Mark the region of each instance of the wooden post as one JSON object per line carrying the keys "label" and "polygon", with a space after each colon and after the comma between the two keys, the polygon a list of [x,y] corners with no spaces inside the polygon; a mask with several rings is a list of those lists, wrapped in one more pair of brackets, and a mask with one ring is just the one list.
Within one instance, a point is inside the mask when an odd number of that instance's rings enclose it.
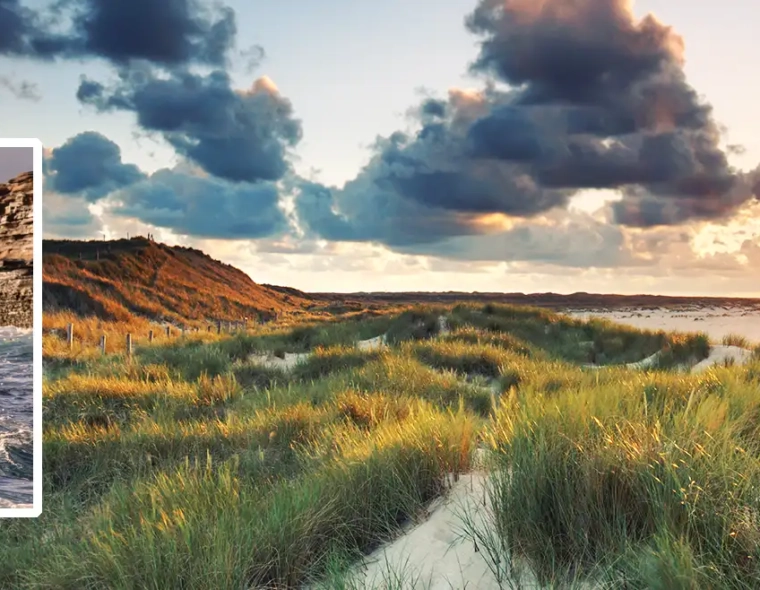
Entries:
{"label": "wooden post", "polygon": [[221,321],[217,321],[217,334],[221,334],[222,327],[222,323]]}
{"label": "wooden post", "polygon": [[166,328],[166,336],[169,337],[171,333],[171,326],[167,325]]}
{"label": "wooden post", "polygon": [[106,355],[106,336],[107,335],[103,334],[100,339],[100,346],[102,354]]}
{"label": "wooden post", "polygon": [[67,343],[70,350],[73,349],[74,333],[74,325],[73,323],[69,323],[67,327]]}
{"label": "wooden post", "polygon": [[149,333],[148,338],[149,336],[149,343],[152,343],[154,338],[154,334],[153,330],[150,330]]}
{"label": "wooden post", "polygon": [[126,336],[126,351],[128,356],[132,356],[132,336],[129,332]]}
{"label": "wooden post", "polygon": [[185,328],[184,324],[181,328],[181,334],[184,338],[185,332]]}

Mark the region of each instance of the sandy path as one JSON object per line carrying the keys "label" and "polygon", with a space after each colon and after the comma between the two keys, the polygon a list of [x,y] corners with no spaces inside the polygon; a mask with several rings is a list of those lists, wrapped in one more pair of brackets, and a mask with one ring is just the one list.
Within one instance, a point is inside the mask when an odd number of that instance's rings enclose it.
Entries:
{"label": "sandy path", "polygon": [[[290,371],[298,364],[305,361],[311,356],[311,352],[305,353],[284,353],[284,358],[278,357],[271,353],[265,354],[253,354],[248,357],[249,361],[266,366],[268,368],[272,368],[284,371]],[[382,348],[386,345],[385,334],[377,337],[365,340],[357,341],[356,346],[361,350],[374,350]]]}
{"label": "sandy path", "polygon": [[271,353],[267,354],[253,354],[248,357],[248,360],[266,367],[283,371],[290,371],[298,364],[308,359],[311,353],[285,353],[283,359]]}
{"label": "sandy path", "polygon": [[370,588],[383,588],[390,581],[404,580],[403,588],[411,590],[446,590],[468,588],[488,590],[498,590],[500,587],[496,578],[490,570],[483,554],[471,539],[463,538],[461,515],[463,511],[476,517],[484,511],[485,485],[488,477],[483,473],[475,472],[460,476],[445,496],[437,499],[428,507],[425,521],[404,531],[400,537],[372,553],[361,562],[351,576],[351,580],[357,587]]}
{"label": "sandy path", "polygon": [[[700,373],[705,371],[714,366],[724,366],[728,365],[739,366],[744,365],[752,359],[754,351],[736,346],[716,345],[712,345],[708,357],[696,364],[690,367],[686,366],[681,370],[687,370],[692,373]],[[624,366],[631,369],[643,369],[656,366],[660,353],[658,352],[638,362],[621,365],[595,365],[589,364],[581,365],[585,368],[598,370],[598,369],[618,367]]]}
{"label": "sandy path", "polygon": [[361,350],[376,350],[381,348],[386,345],[386,338],[385,334],[373,338],[357,342],[357,347]]}
{"label": "sandy path", "polygon": [[447,321],[446,317],[442,315],[438,317],[438,321],[439,335],[445,335],[450,333],[450,328]]}
{"label": "sandy path", "polygon": [[712,347],[708,357],[691,368],[691,373],[700,373],[714,366],[722,366],[728,364],[732,364],[738,366],[746,364],[753,357],[753,351],[735,346],[716,345]]}
{"label": "sandy path", "polygon": [[[253,354],[248,357],[248,360],[267,367],[286,371],[290,371],[299,363],[307,360],[312,353],[285,353],[283,358],[278,357],[271,353],[266,354]],[[356,346],[361,350],[369,351],[381,349],[387,345],[386,335],[385,334],[369,339],[357,341]],[[444,316],[440,316],[438,319],[439,330],[440,334],[446,334],[450,332],[449,326]]]}

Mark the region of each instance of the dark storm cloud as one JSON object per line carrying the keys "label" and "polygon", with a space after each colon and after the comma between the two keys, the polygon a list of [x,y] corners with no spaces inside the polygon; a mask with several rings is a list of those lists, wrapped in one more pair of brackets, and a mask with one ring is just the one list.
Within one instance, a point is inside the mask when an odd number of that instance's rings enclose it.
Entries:
{"label": "dark storm cloud", "polygon": [[[212,9],[197,0],[58,0],[39,10],[33,10],[17,0],[0,0],[0,54],[46,59],[65,58],[102,58],[117,64],[125,64],[133,60],[145,60],[166,66],[174,66],[191,63],[222,65],[235,41],[236,31],[235,12],[226,6]],[[54,31],[52,25],[67,24],[63,29]]]}
{"label": "dark storm cloud", "polygon": [[21,5],[19,0],[0,0],[0,54],[24,54],[29,51],[28,42],[28,36],[36,34],[37,22],[37,16],[34,11]]}
{"label": "dark storm cloud", "polygon": [[113,195],[115,204],[111,210],[113,214],[136,218],[148,224],[167,229],[179,234],[205,238],[228,239],[253,239],[271,236],[284,232],[287,228],[287,221],[284,214],[279,208],[279,195],[277,187],[270,183],[234,183],[211,177],[202,177],[174,170],[160,170],[141,182],[132,185]]}
{"label": "dark storm cloud", "polygon": [[54,149],[44,163],[47,184],[49,188],[62,194],[82,196],[88,201],[95,202],[117,189],[127,186],[145,178],[145,176],[135,165],[122,163],[120,147],[99,133],[90,131],[81,133],[65,142],[62,146]]}
{"label": "dark storm cloud", "polygon": [[51,197],[44,214],[51,224],[50,232],[60,235],[80,236],[94,231],[100,222],[89,212],[88,205],[98,201],[109,214],[137,219],[147,224],[168,229],[182,235],[221,239],[253,239],[280,235],[288,229],[287,218],[279,206],[280,198],[278,186],[269,182],[233,182],[200,173],[187,166],[172,170],[163,169],[148,176],[134,165],[122,163],[120,147],[99,133],[85,132],[71,138],[58,148],[53,149],[44,161],[45,183]]}
{"label": "dark storm cloud", "polygon": [[421,114],[436,118],[442,118],[445,116],[447,109],[447,104],[443,101],[435,99],[426,99],[421,106]]}
{"label": "dark storm cloud", "polygon": [[[469,29],[483,37],[480,53],[472,68],[491,73],[520,90],[513,104],[524,116],[515,118],[512,126],[500,119],[479,121],[481,128],[499,124],[501,134],[519,137],[521,149],[506,154],[498,142],[490,142],[495,149],[477,142],[480,157],[528,158],[533,174],[542,186],[570,188],[624,188],[637,196],[615,208],[618,213],[639,208],[643,225],[671,224],[693,219],[714,219],[726,216],[752,197],[744,176],[729,165],[726,154],[719,147],[720,135],[709,105],[700,102],[696,92],[686,81],[683,69],[683,40],[671,29],[649,15],[637,23],[626,0],[580,0],[570,3],[553,0],[538,3],[525,0],[482,0],[468,20]],[[618,223],[639,225],[636,215],[618,215]],[[525,117],[541,128],[532,134]]]}
{"label": "dark storm cloud", "polygon": [[[720,130],[709,107],[686,81],[683,69],[683,40],[671,29],[650,16],[636,22],[625,0],[482,0],[466,23],[483,40],[473,69],[492,76],[488,87],[481,93],[453,92],[447,101],[426,98],[415,110],[420,128],[415,135],[396,133],[378,144],[371,163],[341,190],[304,185],[298,199],[309,205],[297,206],[302,227],[317,235],[379,241],[387,244],[430,243],[453,236],[484,232],[476,216],[494,213],[526,218],[566,206],[575,193],[588,189],[620,190],[624,198],[612,208],[617,224],[646,227],[726,218],[751,199],[757,179],[733,169],[720,145]],[[495,90],[495,81],[510,85],[509,92]],[[381,215],[394,215],[396,224],[384,223]]]}
{"label": "dark storm cloud", "polygon": [[182,155],[190,159],[211,174],[232,181],[278,180],[288,171],[287,150],[298,143],[302,136],[301,123],[294,118],[291,102],[281,96],[269,79],[260,79],[247,92],[232,89],[230,77],[225,71],[216,70],[205,76],[177,71],[166,77],[158,77],[150,70],[142,69],[123,73],[119,84],[111,88],[87,79],[82,81],[78,93],[79,100],[101,111],[126,110],[136,113],[138,124],[145,130],[159,133]]}

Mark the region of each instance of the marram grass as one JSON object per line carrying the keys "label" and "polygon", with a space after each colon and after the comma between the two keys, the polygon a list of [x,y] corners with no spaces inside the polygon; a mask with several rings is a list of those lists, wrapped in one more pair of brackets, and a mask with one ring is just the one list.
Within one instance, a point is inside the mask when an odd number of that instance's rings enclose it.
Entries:
{"label": "marram grass", "polygon": [[[70,351],[61,332],[69,316],[50,317],[45,338],[44,427],[44,512],[38,520],[2,521],[0,534],[5,559],[0,562],[0,588],[31,589],[298,588],[307,582],[321,588],[350,588],[347,572],[359,557],[395,535],[445,489],[448,475],[469,470],[476,445],[493,449],[485,532],[472,531],[505,588],[513,587],[520,571],[530,571],[549,587],[656,588],[759,588],[760,558],[760,359],[745,367],[719,368],[694,377],[670,368],[704,358],[710,348],[705,336],[643,332],[601,321],[579,322],[541,309],[464,305],[453,308],[424,307],[389,316],[265,326],[245,334],[197,333],[167,340],[159,334],[151,346],[143,336],[148,324],[76,320],[83,341]],[[290,372],[261,365],[256,354],[308,352],[312,355]],[[660,368],[641,371],[612,367],[590,372],[583,363],[611,365],[638,361],[659,351],[665,361]],[[409,588],[418,564],[387,572],[383,588]],[[390,348],[363,351],[352,344],[387,332]],[[141,333],[131,359],[116,347],[126,330]],[[102,331],[114,346],[104,358],[95,347]]]}

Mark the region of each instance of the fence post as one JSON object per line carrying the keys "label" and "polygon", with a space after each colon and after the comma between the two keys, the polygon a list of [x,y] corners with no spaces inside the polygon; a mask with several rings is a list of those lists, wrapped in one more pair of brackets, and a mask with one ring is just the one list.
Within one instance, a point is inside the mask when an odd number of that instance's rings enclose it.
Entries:
{"label": "fence post", "polygon": [[106,355],[106,336],[107,335],[103,334],[100,339],[100,346],[102,354]]}
{"label": "fence post", "polygon": [[129,332],[126,336],[126,351],[128,356],[132,356],[132,336]]}
{"label": "fence post", "polygon": [[221,334],[222,327],[222,323],[221,321],[217,321],[217,334]]}
{"label": "fence post", "polygon": [[151,343],[153,342],[154,334],[153,330],[150,330],[149,333],[148,337],[149,339],[149,343]]}
{"label": "fence post", "polygon": [[169,337],[171,333],[171,328],[168,324],[166,327],[166,336]]}
{"label": "fence post", "polygon": [[74,331],[74,325],[73,323],[69,323],[67,327],[67,342],[69,349],[73,349]]}

